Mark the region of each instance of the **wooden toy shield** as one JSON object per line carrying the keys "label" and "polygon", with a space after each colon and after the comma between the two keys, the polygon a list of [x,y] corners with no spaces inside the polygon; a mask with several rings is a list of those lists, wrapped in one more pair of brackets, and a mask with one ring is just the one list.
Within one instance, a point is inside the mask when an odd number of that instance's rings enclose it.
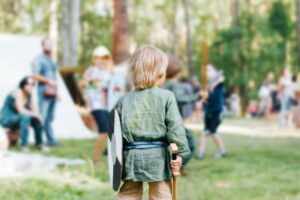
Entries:
{"label": "wooden toy shield", "polygon": [[111,111],[116,105],[122,96],[125,90],[126,86],[126,80],[125,76],[121,73],[115,73],[112,77],[111,81],[110,82],[108,90],[108,109]]}
{"label": "wooden toy shield", "polygon": [[120,118],[118,113],[116,109],[113,109],[110,114],[110,126],[108,134],[108,158],[109,174],[111,183],[114,191],[118,191],[120,185],[122,174],[123,154],[123,145],[121,127]]}

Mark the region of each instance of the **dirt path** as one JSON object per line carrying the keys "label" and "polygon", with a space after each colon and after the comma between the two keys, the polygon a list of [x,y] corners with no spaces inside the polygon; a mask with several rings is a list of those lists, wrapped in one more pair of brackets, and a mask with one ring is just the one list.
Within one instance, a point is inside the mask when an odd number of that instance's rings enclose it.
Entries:
{"label": "dirt path", "polygon": [[[220,132],[226,134],[231,134],[244,135],[260,137],[271,137],[292,138],[300,138],[300,129],[283,127],[279,125],[276,121],[277,120],[254,119],[249,120],[245,119],[226,119],[222,124],[219,129]],[[197,123],[193,123],[187,122],[189,123],[185,123],[186,127],[192,130],[198,131],[202,131],[203,129],[203,123],[201,122]]]}

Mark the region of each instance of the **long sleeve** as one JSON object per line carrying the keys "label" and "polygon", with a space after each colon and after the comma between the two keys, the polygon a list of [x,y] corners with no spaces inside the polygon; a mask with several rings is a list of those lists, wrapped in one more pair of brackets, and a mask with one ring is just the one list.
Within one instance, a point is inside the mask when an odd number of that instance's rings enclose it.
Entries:
{"label": "long sleeve", "polygon": [[170,94],[170,96],[167,103],[166,110],[166,118],[167,134],[167,138],[169,143],[176,143],[178,147],[178,154],[181,156],[188,154],[190,151],[188,145],[184,127],[182,119],[180,114],[178,108],[174,94]]}
{"label": "long sleeve", "polygon": [[172,86],[171,90],[174,94],[177,102],[179,104],[183,104],[192,103],[197,101],[200,100],[200,97],[198,93],[190,95],[185,94],[184,91],[179,84],[175,83],[177,84],[172,84]]}
{"label": "long sleeve", "polygon": [[172,81],[170,81],[166,83],[161,87],[163,88],[172,91],[174,93],[176,100],[178,104],[184,104],[193,103],[201,99],[198,93],[190,95],[185,94],[183,89],[182,88],[179,84],[179,83]]}

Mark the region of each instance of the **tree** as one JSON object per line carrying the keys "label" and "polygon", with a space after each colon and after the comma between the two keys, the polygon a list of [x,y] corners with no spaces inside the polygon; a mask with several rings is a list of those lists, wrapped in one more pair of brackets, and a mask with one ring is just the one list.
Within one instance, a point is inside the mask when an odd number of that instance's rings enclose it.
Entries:
{"label": "tree", "polygon": [[300,0],[296,0],[296,7],[297,23],[297,41],[298,53],[297,57],[299,68],[300,66]]}
{"label": "tree", "polygon": [[276,2],[274,3],[273,3],[271,11],[269,18],[269,24],[272,29],[273,30],[280,35],[282,42],[278,44],[283,50],[283,54],[281,56],[283,61],[284,60],[285,61],[287,57],[287,42],[291,31],[290,30],[290,22],[289,15],[283,2]]}
{"label": "tree", "polygon": [[194,75],[195,71],[193,60],[193,47],[191,35],[190,21],[189,12],[189,0],[183,0],[184,9],[185,17],[186,30],[187,48],[187,52],[189,68],[189,76],[192,77]]}
{"label": "tree", "polygon": [[233,21],[232,19],[233,24],[237,23],[238,19],[239,5],[239,0],[232,0],[232,15]]}
{"label": "tree", "polygon": [[63,0],[63,9],[62,30],[62,45],[63,43],[62,50],[63,48],[62,55],[62,65],[65,66],[75,66],[77,65],[78,57],[78,47],[79,37],[80,17],[79,19],[80,13],[80,0]]}
{"label": "tree", "polygon": [[114,0],[114,10],[113,31],[113,60],[115,64],[119,64],[119,63],[123,62],[129,58],[129,28],[127,12],[127,0]]}
{"label": "tree", "polygon": [[59,37],[58,30],[59,23],[58,16],[58,10],[59,0],[52,0],[50,4],[50,14],[49,31],[49,37],[54,41],[53,52],[53,58],[56,62],[57,60],[57,45]]}
{"label": "tree", "polygon": [[178,41],[177,26],[177,14],[178,4],[178,0],[173,0],[173,23],[172,27],[173,31],[172,30],[173,36],[173,51],[172,53],[176,56],[178,56],[178,44],[177,39]]}
{"label": "tree", "polygon": [[[62,63],[61,63],[63,67],[73,67],[77,66],[78,60],[78,49],[79,37],[80,17],[79,19],[80,13],[80,0],[63,0],[62,4],[63,9],[62,22],[62,38],[61,36],[62,44]],[[77,86],[76,79],[73,73],[70,73],[63,77],[69,91],[70,91],[72,98],[75,103],[83,104],[83,100],[80,92]]]}

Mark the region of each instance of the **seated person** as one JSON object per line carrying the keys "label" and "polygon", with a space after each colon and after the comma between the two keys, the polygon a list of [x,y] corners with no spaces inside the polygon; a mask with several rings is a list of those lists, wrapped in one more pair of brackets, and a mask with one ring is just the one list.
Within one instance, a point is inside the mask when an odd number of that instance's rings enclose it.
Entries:
{"label": "seated person", "polygon": [[29,130],[29,126],[32,126],[34,130],[35,142],[36,148],[40,150],[46,150],[48,149],[42,146],[42,133],[43,131],[42,120],[38,112],[37,107],[32,97],[32,92],[34,89],[35,84],[34,80],[30,77],[26,77],[21,80],[18,88],[13,91],[7,96],[2,109],[0,112],[0,124],[5,128],[9,129],[15,133],[19,128],[20,130],[21,146],[23,151],[27,152],[29,150],[27,146],[28,144]]}

